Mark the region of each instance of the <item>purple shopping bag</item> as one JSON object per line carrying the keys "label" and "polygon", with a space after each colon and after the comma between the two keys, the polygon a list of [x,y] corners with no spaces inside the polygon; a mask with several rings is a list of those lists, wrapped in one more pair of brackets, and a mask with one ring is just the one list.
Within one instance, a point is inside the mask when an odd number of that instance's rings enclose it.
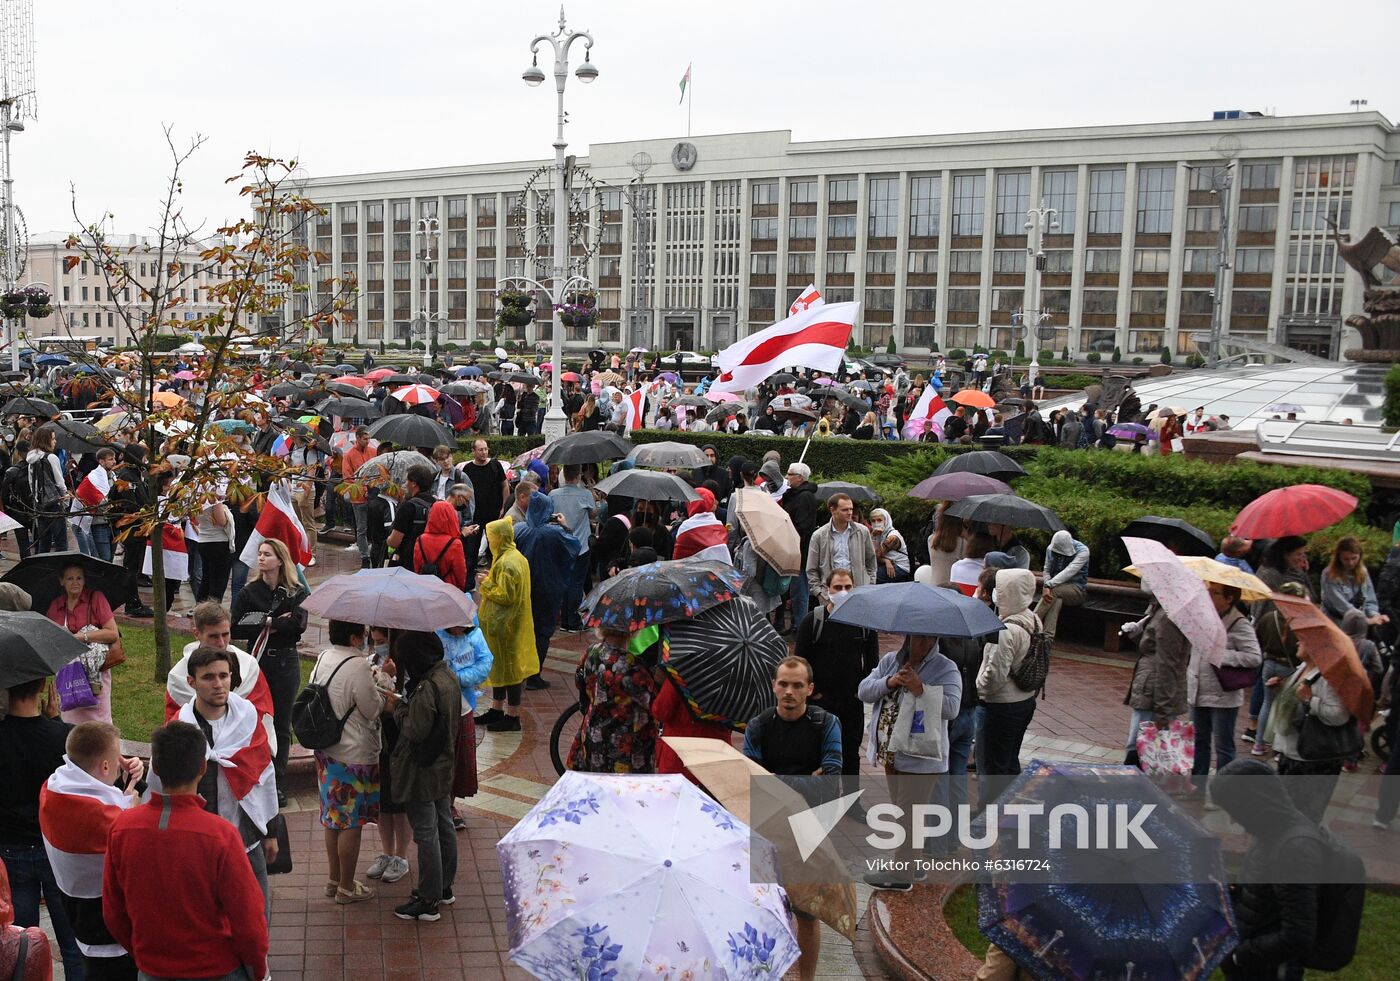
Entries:
{"label": "purple shopping bag", "polygon": [[89,683],[85,669],[80,660],[74,660],[59,670],[55,676],[55,686],[59,695],[61,712],[96,706],[99,702]]}

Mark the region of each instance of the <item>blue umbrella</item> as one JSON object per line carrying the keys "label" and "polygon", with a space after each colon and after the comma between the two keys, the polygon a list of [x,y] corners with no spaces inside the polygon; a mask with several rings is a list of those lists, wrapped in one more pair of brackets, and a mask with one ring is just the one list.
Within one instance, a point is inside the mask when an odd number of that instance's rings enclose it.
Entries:
{"label": "blue umbrella", "polygon": [[[1047,873],[992,872],[978,887],[978,927],[984,935],[1039,981],[1129,977],[1134,981],[1190,981],[1207,978],[1238,944],[1219,841],[1136,768],[1036,760],[999,796],[998,801],[1041,806],[1048,815],[1058,804],[1074,804],[1092,813],[1097,805],[1156,804],[1141,829],[1157,847],[1128,859],[1114,849],[1048,848],[1049,822],[1034,822],[1028,849],[1014,850],[1016,858],[1033,858],[1050,867]],[[997,843],[984,859],[1010,858],[1008,842],[1015,839],[1016,818],[1001,816]]]}
{"label": "blue umbrella", "polygon": [[239,419],[222,419],[210,423],[210,428],[217,428],[229,433],[250,433],[254,431],[254,427],[246,421]]}
{"label": "blue umbrella", "polygon": [[859,586],[830,617],[831,621],[890,633],[928,636],[977,637],[999,632],[1004,625],[984,603],[947,589],[929,587],[920,582]]}
{"label": "blue umbrella", "polygon": [[454,369],[454,374],[460,377],[476,377],[482,375],[483,371],[480,367],[473,365],[468,365],[464,366],[460,366]]}
{"label": "blue umbrella", "polygon": [[72,364],[70,360],[58,354],[44,354],[35,359],[35,363],[41,365],[67,365]]}

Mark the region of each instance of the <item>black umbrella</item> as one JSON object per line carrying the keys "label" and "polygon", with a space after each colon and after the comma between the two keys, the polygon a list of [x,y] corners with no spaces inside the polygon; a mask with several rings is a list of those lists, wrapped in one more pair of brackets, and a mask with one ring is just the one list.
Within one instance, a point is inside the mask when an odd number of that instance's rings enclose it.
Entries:
{"label": "black umbrella", "polygon": [[948,507],[947,513],[965,520],[1021,528],[1035,529],[1053,532],[1064,530],[1064,525],[1053,511],[1026,499],[1012,494],[992,494],[967,497]]}
{"label": "black umbrella", "polygon": [[669,404],[673,406],[685,406],[703,408],[709,408],[714,404],[702,397],[693,395],[684,395],[670,400]]}
{"label": "black umbrella", "polygon": [[639,445],[629,453],[629,458],[639,467],[693,469],[707,466],[711,463],[700,448],[692,444],[669,441],[661,441]]}
{"label": "black umbrella", "polygon": [[818,500],[828,500],[833,494],[844,493],[854,501],[880,501],[880,495],[870,488],[859,484],[839,481],[818,484],[815,495]]}
{"label": "black umbrella", "polygon": [[673,474],[649,470],[629,469],[620,473],[614,473],[597,484],[595,488],[606,494],[653,501],[682,501],[687,502],[700,499],[698,494],[681,478]]}
{"label": "black umbrella", "polygon": [[335,366],[335,371],[342,375],[351,375],[358,371],[359,369],[352,365],[344,363]]}
{"label": "black umbrella", "polygon": [[1149,515],[1136,519],[1123,529],[1121,536],[1145,538],[1164,544],[1178,555],[1214,558],[1218,553],[1217,545],[1212,538],[1200,529],[1181,519]]}
{"label": "black umbrella", "polygon": [[302,373],[308,372],[312,370],[310,365],[303,361],[293,361],[285,365],[285,370],[289,372]]}
{"label": "black umbrella", "polygon": [[40,399],[28,397],[20,397],[12,399],[0,408],[0,415],[29,415],[47,419],[59,414],[60,410],[52,403]]}
{"label": "black umbrella", "polygon": [[329,373],[333,374],[338,373],[339,369],[335,366],[326,364],[318,364],[313,366],[312,371],[315,373]]}
{"label": "black umbrella", "polygon": [[400,386],[417,384],[417,376],[413,376],[400,373],[387,376],[380,381],[380,383],[389,386]]}
{"label": "black umbrella", "polygon": [[427,417],[414,414],[403,413],[388,416],[378,420],[370,425],[369,430],[372,437],[381,440],[387,440],[401,446],[428,447],[455,444],[455,438],[449,429],[441,423]]}
{"label": "black umbrella", "polygon": [[780,372],[769,377],[768,381],[775,385],[794,384],[797,380],[796,376],[785,372]]}
{"label": "black umbrella", "polygon": [[538,458],[547,465],[564,465],[593,463],[624,458],[632,451],[632,443],[612,433],[596,430],[566,435],[550,443]]}
{"label": "black umbrella", "polygon": [[0,612],[0,688],[8,688],[52,675],[86,651],[88,647],[72,634],[40,613],[31,611],[15,612]]}
{"label": "black umbrella", "polygon": [[137,597],[137,576],[121,566],[73,551],[36,554],[24,559],[6,573],[0,581],[12,583],[29,593],[32,598],[31,608],[45,612],[51,603],[65,592],[59,580],[63,570],[71,566],[80,566],[84,570],[87,588],[102,593],[114,610]]}
{"label": "black umbrella", "polygon": [[979,637],[998,632],[1005,626],[984,603],[951,590],[928,586],[921,583],[893,583],[858,587],[832,616],[832,621],[886,632],[927,636]]}
{"label": "black umbrella", "polygon": [[414,376],[416,384],[422,384],[434,387],[441,385],[442,381],[441,377],[430,374],[422,373]]}
{"label": "black umbrella", "polygon": [[710,410],[705,417],[708,422],[716,423],[742,412],[747,413],[749,406],[744,403],[720,403]]}
{"label": "black umbrella", "polygon": [[382,415],[381,411],[368,401],[360,398],[341,398],[329,400],[319,405],[318,409],[321,413],[344,418],[361,419],[377,419]]}
{"label": "black umbrella", "polygon": [[773,705],[772,680],[778,664],[789,654],[787,645],[749,597],[740,596],[688,619],[676,621],[668,626],[669,641],[662,664],[686,700],[690,710],[702,720],[723,723],[738,731],[745,728],[749,720]]}
{"label": "black umbrella", "polygon": [[1018,463],[1001,453],[994,451],[975,451],[952,456],[934,471],[934,476],[957,472],[970,472],[992,477],[999,480],[1006,481],[1025,475],[1026,471]]}
{"label": "black umbrella", "polygon": [[811,411],[804,409],[775,409],[773,414],[777,418],[784,421],[807,422],[814,422],[817,418],[816,414]]}
{"label": "black umbrella", "polygon": [[541,384],[542,380],[539,376],[526,372],[512,372],[505,376],[505,380],[513,383],[530,384]]}
{"label": "black umbrella", "polygon": [[267,390],[266,395],[277,398],[299,399],[308,391],[308,387],[297,383],[285,382],[273,386]]}
{"label": "black umbrella", "polygon": [[334,394],[351,398],[363,398],[367,390],[366,388],[343,382],[333,382],[326,385],[325,390]]}
{"label": "black umbrella", "polygon": [[843,405],[853,409],[868,411],[870,410],[870,403],[860,397],[853,394],[842,391],[833,393],[833,397]]}
{"label": "black umbrella", "polygon": [[106,444],[103,434],[93,425],[76,420],[60,419],[41,426],[40,431],[48,430],[55,433],[57,448],[76,453],[93,453]]}
{"label": "black umbrella", "polygon": [[848,386],[852,389],[860,389],[868,391],[873,391],[874,387],[871,383],[863,380],[858,380],[853,382]]}
{"label": "black umbrella", "polygon": [[959,472],[926,478],[908,492],[908,496],[929,500],[939,500],[958,501],[970,496],[1012,493],[1011,487],[1004,482],[984,475],[967,472]]}

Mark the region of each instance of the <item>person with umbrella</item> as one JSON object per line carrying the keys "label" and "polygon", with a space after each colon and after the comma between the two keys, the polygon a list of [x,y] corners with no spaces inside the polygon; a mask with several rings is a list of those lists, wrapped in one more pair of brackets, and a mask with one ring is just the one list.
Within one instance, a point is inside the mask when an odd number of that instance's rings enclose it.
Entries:
{"label": "person with umbrella", "polygon": [[1132,709],[1124,765],[1138,765],[1137,741],[1140,724],[1154,721],[1159,732],[1169,728],[1171,721],[1187,712],[1187,676],[1191,651],[1191,644],[1161,606],[1154,602],[1146,618],[1123,628],[1124,635],[1136,639],[1139,655],[1134,667],[1125,703]]}
{"label": "person with umbrella", "polygon": [[[543,665],[547,656],[549,641],[556,628],[563,598],[572,587],[575,563],[579,556],[581,545],[578,539],[567,530],[549,495],[537,490],[530,494],[525,523],[513,527],[515,544],[531,568],[530,601],[538,665]],[[532,690],[547,689],[551,684],[541,677],[538,669],[526,679],[525,686]]]}
{"label": "person with umbrella", "polygon": [[63,593],[52,601],[46,612],[48,618],[66,629],[90,649],[83,659],[91,682],[95,676],[99,683],[93,686],[98,701],[93,706],[66,710],[62,713],[64,722],[74,725],[87,721],[111,722],[111,669],[125,660],[120,647],[120,636],[111,607],[102,592],[87,588],[85,567],[77,561],[61,569],[60,577]]}
{"label": "person with umbrella", "polygon": [[652,626],[633,634],[599,628],[598,641],[589,647],[576,670],[576,683],[582,720],[566,759],[567,770],[601,773],[635,773],[672,772],[657,769],[660,726],[653,709],[661,683],[657,661],[662,645],[661,628]]}
{"label": "person with umbrella", "polygon": [[[1244,689],[1224,687],[1226,678],[1206,656],[1193,645],[1187,676],[1188,702],[1195,727],[1195,756],[1192,772],[1198,787],[1203,788],[1210,770],[1212,742],[1215,748],[1217,772],[1236,757],[1234,737],[1239,711],[1244,699]],[[1218,668],[1257,669],[1263,660],[1260,645],[1253,623],[1236,608],[1242,596],[1238,587],[1207,581],[1210,598],[1226,629],[1227,646]]]}
{"label": "person with umbrella", "polygon": [[478,620],[493,655],[492,670],[487,680],[492,687],[492,707],[475,720],[476,725],[485,725],[489,732],[520,732],[519,712],[524,681],[539,671],[539,657],[535,642],[531,601],[531,566],[515,545],[512,522],[508,517],[487,523],[485,531],[493,559],[489,572],[479,587],[482,599]]}
{"label": "person with umbrella", "polygon": [[[857,696],[872,707],[867,734],[867,761],[881,765],[887,777],[900,778],[889,781],[892,798],[908,820],[914,806],[929,803],[938,774],[948,773],[948,723],[957,715],[962,699],[962,681],[957,666],[937,649],[937,637],[910,633],[899,650],[885,654],[857,688]],[[904,691],[918,699],[926,686],[938,686],[942,690],[940,745],[944,750],[940,757],[913,756],[895,751],[891,745],[902,704],[913,705],[902,698]],[[904,873],[870,872],[864,880],[876,889],[907,891],[912,889],[916,857],[912,834],[907,834],[895,857],[904,862]]]}
{"label": "person with umbrella", "polygon": [[1316,824],[1321,824],[1345,760],[1343,756],[1324,759],[1305,759],[1301,745],[1300,732],[1304,714],[1309,715],[1322,725],[1334,729],[1356,724],[1340,693],[1324,676],[1320,668],[1313,663],[1306,645],[1300,644],[1298,648],[1299,665],[1288,679],[1272,678],[1268,683],[1277,690],[1268,721],[1260,735],[1280,756],[1278,771],[1280,776],[1293,776],[1309,778],[1283,781],[1288,794],[1298,809]]}

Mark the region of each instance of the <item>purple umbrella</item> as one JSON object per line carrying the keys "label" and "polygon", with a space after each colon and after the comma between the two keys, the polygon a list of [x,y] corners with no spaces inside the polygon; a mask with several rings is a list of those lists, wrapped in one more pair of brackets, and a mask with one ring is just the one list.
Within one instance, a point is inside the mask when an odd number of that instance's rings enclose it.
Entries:
{"label": "purple umbrella", "polygon": [[1137,423],[1118,423],[1109,429],[1109,433],[1117,438],[1132,440],[1140,436],[1144,437],[1149,440],[1157,440],[1157,434],[1147,426]]}
{"label": "purple umbrella", "polygon": [[829,377],[823,376],[814,380],[812,384],[817,385],[830,386],[834,386],[838,384],[835,380]]}
{"label": "purple umbrella", "polygon": [[666,372],[662,372],[656,377],[673,384],[678,383],[678,376],[673,372],[668,371]]}
{"label": "purple umbrella", "polygon": [[360,570],[353,574],[332,577],[317,587],[302,605],[303,609],[334,619],[341,619],[391,628],[419,630],[430,630],[475,624],[476,607],[471,597],[435,576],[418,575],[400,567]]}
{"label": "purple umbrella", "polygon": [[1004,482],[991,477],[969,472],[952,472],[943,475],[931,476],[918,484],[908,492],[908,496],[930,500],[958,501],[970,496],[1013,493],[1012,488]]}

